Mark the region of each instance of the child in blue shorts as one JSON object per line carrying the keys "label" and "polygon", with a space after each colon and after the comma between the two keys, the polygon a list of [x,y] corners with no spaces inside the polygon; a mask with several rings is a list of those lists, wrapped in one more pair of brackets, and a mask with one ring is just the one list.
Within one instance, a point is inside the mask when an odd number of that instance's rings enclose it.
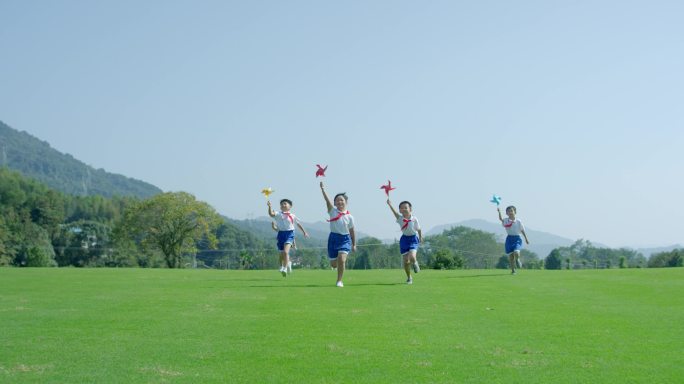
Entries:
{"label": "child in blue shorts", "polygon": [[275,220],[275,226],[278,230],[277,239],[277,246],[279,251],[281,266],[279,270],[283,277],[287,276],[288,270],[291,271],[291,265],[289,257],[289,251],[294,242],[295,222],[301,230],[304,236],[309,237],[307,233],[296,216],[290,212],[292,205],[291,199],[282,199],[280,202],[280,211],[276,212],[272,209],[270,201],[267,202],[269,216]]}
{"label": "child in blue shorts", "polygon": [[516,219],[516,206],[510,206],[506,208],[506,213],[508,217],[503,219],[500,210],[497,206],[498,217],[506,231],[507,235],[505,242],[505,251],[509,258],[509,263],[512,274],[516,274],[516,266],[522,269],[522,263],[520,259],[520,251],[523,247],[521,233],[524,238],[526,244],[529,244],[522,221]]}
{"label": "child in blue shorts", "polygon": [[403,265],[407,278],[406,284],[412,284],[411,267],[413,268],[414,273],[418,273],[420,270],[417,260],[417,252],[419,245],[422,241],[422,231],[419,223],[416,217],[412,215],[412,206],[410,202],[406,201],[402,201],[399,205],[400,215],[395,209],[388,198],[387,203],[395,217],[397,224],[400,226],[402,233],[400,240],[400,251],[403,258]]}
{"label": "child in blue shorts", "polygon": [[348,254],[356,249],[356,241],[353,218],[347,209],[347,197],[345,193],[338,193],[334,198],[334,207],[325,190],[323,182],[320,182],[320,186],[326,205],[330,219],[326,220],[330,223],[330,234],[328,240],[328,256],[332,267],[337,269],[337,278],[336,287],[344,287],[342,280],[345,269],[345,262]]}

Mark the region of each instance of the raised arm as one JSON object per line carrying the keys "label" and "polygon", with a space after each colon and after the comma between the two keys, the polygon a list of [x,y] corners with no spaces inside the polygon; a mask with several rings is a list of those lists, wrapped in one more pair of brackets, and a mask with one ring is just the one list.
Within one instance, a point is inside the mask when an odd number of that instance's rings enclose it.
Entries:
{"label": "raised arm", "polygon": [[320,183],[320,187],[327,206],[327,211],[325,211],[329,213],[332,210],[333,206],[325,190],[325,188],[322,181]]}
{"label": "raised arm", "polygon": [[272,208],[271,203],[270,201],[267,201],[268,211],[268,215],[271,217],[275,217],[276,214]]}
{"label": "raised arm", "polygon": [[503,219],[501,213],[500,208],[497,206],[498,217],[501,222],[503,223]]}
{"label": "raised arm", "polygon": [[388,199],[387,198],[387,203],[395,217],[395,219],[399,219],[400,215],[395,209],[392,204],[390,200]]}

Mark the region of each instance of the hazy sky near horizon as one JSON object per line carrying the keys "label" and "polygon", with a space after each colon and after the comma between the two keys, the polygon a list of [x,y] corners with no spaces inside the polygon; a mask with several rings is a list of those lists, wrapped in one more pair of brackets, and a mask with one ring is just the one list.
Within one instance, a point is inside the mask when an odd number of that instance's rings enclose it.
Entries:
{"label": "hazy sky near horizon", "polygon": [[528,228],[614,246],[647,246],[683,244],[684,139],[684,1],[287,1],[0,1],[0,121],[30,134],[92,166],[146,181],[168,191],[186,191],[235,219],[266,215],[263,187],[274,187],[273,202],[285,197],[294,200],[294,212],[304,221],[321,221],[327,217],[315,174],[317,162],[329,166],[325,182],[331,194],[346,190],[358,230],[384,239],[401,236],[379,187],[390,178],[397,189],[390,194],[393,201],[410,200],[424,228],[476,218],[497,221],[496,209],[489,200],[494,192],[518,208],[519,217]]}

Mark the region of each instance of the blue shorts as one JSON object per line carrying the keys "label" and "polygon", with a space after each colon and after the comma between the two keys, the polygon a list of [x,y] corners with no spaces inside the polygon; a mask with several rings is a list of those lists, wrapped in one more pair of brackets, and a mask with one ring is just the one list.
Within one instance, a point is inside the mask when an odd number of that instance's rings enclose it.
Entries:
{"label": "blue shorts", "polygon": [[505,253],[508,254],[512,253],[512,252],[521,250],[523,247],[522,237],[518,235],[519,236],[513,236],[509,235],[506,237],[505,244]]}
{"label": "blue shorts", "polygon": [[336,260],[339,252],[347,253],[347,254],[351,252],[351,236],[348,234],[345,235],[331,232],[328,239],[328,256],[330,260]]}
{"label": "blue shorts", "polygon": [[419,246],[419,239],[417,235],[410,236],[402,235],[399,242],[400,246],[400,253],[403,255],[407,253],[411,250],[417,250]]}
{"label": "blue shorts", "polygon": [[283,251],[284,249],[284,245],[287,244],[293,244],[294,240],[294,232],[295,231],[292,230],[288,231],[278,231],[277,238],[277,244],[278,250]]}

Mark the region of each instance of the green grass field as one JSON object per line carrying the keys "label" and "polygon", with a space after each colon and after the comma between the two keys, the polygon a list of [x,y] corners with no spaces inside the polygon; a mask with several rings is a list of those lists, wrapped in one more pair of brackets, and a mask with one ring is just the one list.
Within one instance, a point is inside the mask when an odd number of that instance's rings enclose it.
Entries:
{"label": "green grass field", "polygon": [[240,271],[140,269],[32,269],[0,268],[0,383],[486,383],[677,383],[684,379],[684,268],[560,271],[524,271],[513,277],[503,270],[421,271],[412,287],[404,284],[403,270],[347,271],[344,288],[335,288],[335,271],[297,271],[286,279],[274,271]]}

